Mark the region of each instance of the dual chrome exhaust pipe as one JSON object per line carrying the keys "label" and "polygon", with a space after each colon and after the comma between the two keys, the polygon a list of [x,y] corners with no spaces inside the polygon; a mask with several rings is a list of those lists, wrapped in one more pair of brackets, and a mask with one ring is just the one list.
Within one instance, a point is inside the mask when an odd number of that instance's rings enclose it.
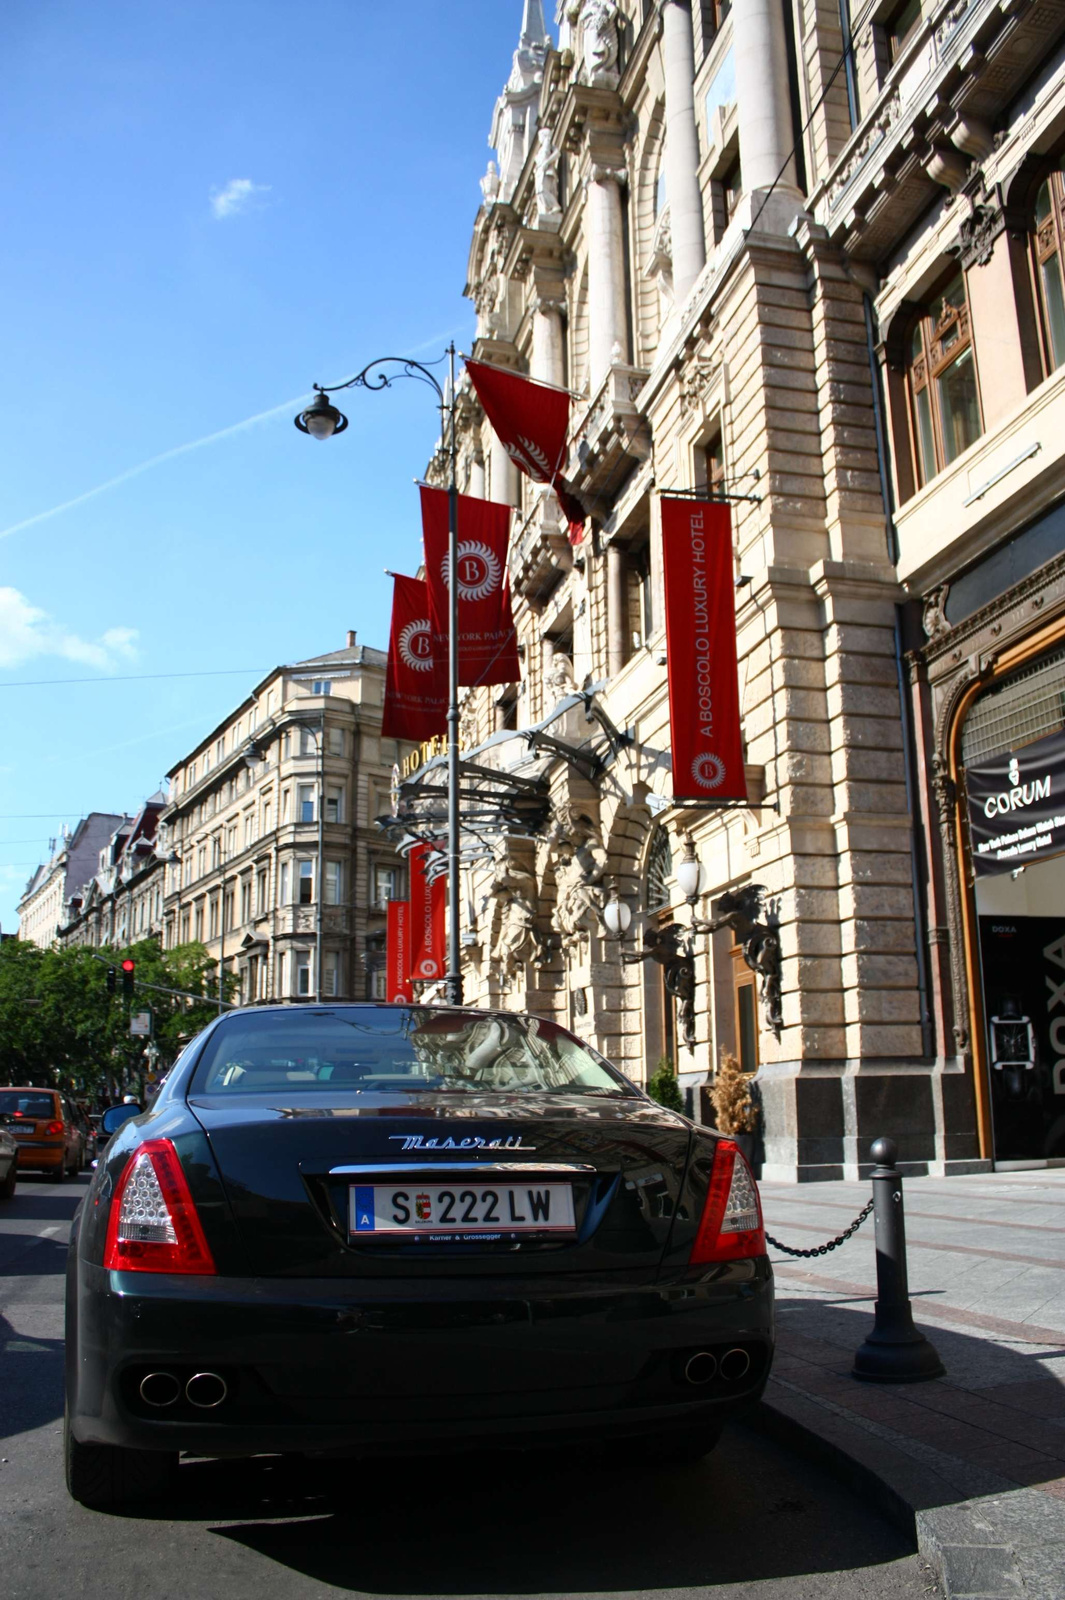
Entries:
{"label": "dual chrome exhaust pipe", "polygon": [[209,1410],[221,1405],[228,1393],[228,1384],[219,1374],[211,1372],[195,1372],[183,1385],[179,1377],[170,1371],[161,1370],[148,1373],[140,1382],[139,1393],[144,1403],[157,1409],[165,1409],[175,1404],[183,1396],[195,1408]]}
{"label": "dual chrome exhaust pipe", "polygon": [[683,1368],[684,1379],[694,1386],[701,1386],[711,1382],[718,1375],[727,1382],[734,1382],[744,1378],[750,1369],[751,1361],[747,1351],[738,1346],[727,1351],[719,1358],[709,1351],[699,1351],[689,1357]]}

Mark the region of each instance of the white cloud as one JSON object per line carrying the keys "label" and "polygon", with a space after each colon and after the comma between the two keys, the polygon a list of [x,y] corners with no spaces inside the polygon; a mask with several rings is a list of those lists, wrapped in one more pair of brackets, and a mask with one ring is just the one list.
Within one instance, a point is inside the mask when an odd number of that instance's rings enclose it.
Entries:
{"label": "white cloud", "polygon": [[119,664],[136,659],[138,630],[124,627],[109,628],[96,640],[86,639],[57,622],[41,609],[33,605],[17,589],[0,586],[0,668],[12,668],[43,656],[56,656],[106,671]]}
{"label": "white cloud", "polygon": [[250,208],[258,196],[268,193],[271,186],[255,183],[249,178],[233,178],[223,188],[211,190],[210,203],[215,220],[223,220],[231,216],[240,214]]}

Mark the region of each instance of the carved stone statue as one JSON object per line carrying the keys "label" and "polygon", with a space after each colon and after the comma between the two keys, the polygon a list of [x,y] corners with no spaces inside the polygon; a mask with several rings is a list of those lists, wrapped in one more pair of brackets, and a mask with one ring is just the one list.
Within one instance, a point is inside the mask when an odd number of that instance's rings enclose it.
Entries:
{"label": "carved stone statue", "polygon": [[491,955],[492,964],[507,978],[511,978],[519,965],[538,962],[542,954],[542,939],[535,925],[537,888],[534,875],[514,862],[504,852],[497,859],[491,885],[491,895],[500,905],[499,931]]}
{"label": "carved stone statue", "polygon": [[562,801],[556,806],[554,820],[548,836],[549,842],[558,859],[556,871],[557,897],[552,921],[564,947],[571,947],[579,941],[582,934],[599,933],[603,927],[602,912],[605,901],[603,879],[607,864],[607,855],[598,825],[584,811],[578,811],[571,801]]}
{"label": "carved stone statue", "polygon": [[499,194],[501,180],[498,168],[495,161],[490,159],[486,172],[480,181],[484,204],[489,207],[494,204]]}
{"label": "carved stone statue", "polygon": [[615,0],[583,0],[579,14],[587,79],[590,85],[616,89],[619,81],[617,66],[619,51],[619,37],[618,33],[619,13]]}
{"label": "carved stone statue", "polygon": [[535,170],[535,188],[538,226],[542,228],[547,223],[558,223],[561,219],[561,209],[559,179],[559,154],[553,145],[551,131],[541,127],[537,139]]}
{"label": "carved stone statue", "polygon": [[577,691],[572,660],[562,652],[556,652],[553,657],[550,669],[545,680],[545,686],[558,700]]}

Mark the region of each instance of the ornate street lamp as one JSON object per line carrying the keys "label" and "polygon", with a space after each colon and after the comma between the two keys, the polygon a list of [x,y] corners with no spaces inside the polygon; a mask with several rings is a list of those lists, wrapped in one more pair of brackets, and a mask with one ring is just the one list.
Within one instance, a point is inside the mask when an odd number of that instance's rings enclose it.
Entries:
{"label": "ornate street lamp", "polygon": [[694,906],[699,896],[702,877],[702,867],[697,857],[691,834],[685,834],[685,854],[677,865],[675,873],[677,884],[689,905]]}
{"label": "ornate street lamp", "polygon": [[[448,736],[448,969],[445,982],[448,1004],[462,1005],[463,995],[460,949],[460,876],[458,649],[458,583],[452,580],[448,586],[449,608],[448,661],[449,665]],[[397,377],[406,376],[427,383],[436,394],[441,416],[442,436],[447,439],[449,460],[449,571],[454,574],[457,568],[457,514],[458,510],[455,381],[456,348],[452,342],[444,354],[449,361],[449,380],[445,390],[427,365],[402,357],[383,357],[368,364],[357,376],[329,387],[335,390],[358,387],[376,391],[390,387]],[[297,429],[322,442],[347,428],[349,420],[331,403],[328,391],[316,384],[314,401],[294,418]],[[398,366],[399,372],[383,370]]]}
{"label": "ornate street lamp", "polygon": [[609,885],[609,896],[603,908],[603,918],[608,936],[614,939],[623,939],[631,924],[632,912],[628,904],[621,900],[616,879],[611,879]]}

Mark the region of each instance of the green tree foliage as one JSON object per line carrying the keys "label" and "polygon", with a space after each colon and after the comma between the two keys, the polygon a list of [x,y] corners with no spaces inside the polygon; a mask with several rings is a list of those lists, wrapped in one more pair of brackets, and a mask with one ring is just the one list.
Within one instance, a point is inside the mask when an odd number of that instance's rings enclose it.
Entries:
{"label": "green tree foliage", "polygon": [[[217,966],[201,944],[188,944],[163,953],[151,939],[123,949],[93,951],[83,948],[47,951],[15,939],[0,942],[0,1083],[57,1087],[85,1099],[105,1098],[140,1087],[146,1069],[145,1040],[129,1035],[129,1011],[151,1010],[154,1018],[154,1039],[159,1052],[158,1070],[165,1070],[179,1054],[185,1040],[198,1032],[217,1014]],[[107,994],[106,970],[128,956],[136,962],[137,991],[129,1005],[122,998],[120,980],[116,995]],[[140,986],[151,984],[205,998],[190,1001]]]}
{"label": "green tree foliage", "polygon": [[659,1059],[655,1072],[647,1083],[647,1092],[650,1097],[665,1107],[683,1114],[685,1110],[685,1101],[672,1065],[668,1057],[664,1056]]}

